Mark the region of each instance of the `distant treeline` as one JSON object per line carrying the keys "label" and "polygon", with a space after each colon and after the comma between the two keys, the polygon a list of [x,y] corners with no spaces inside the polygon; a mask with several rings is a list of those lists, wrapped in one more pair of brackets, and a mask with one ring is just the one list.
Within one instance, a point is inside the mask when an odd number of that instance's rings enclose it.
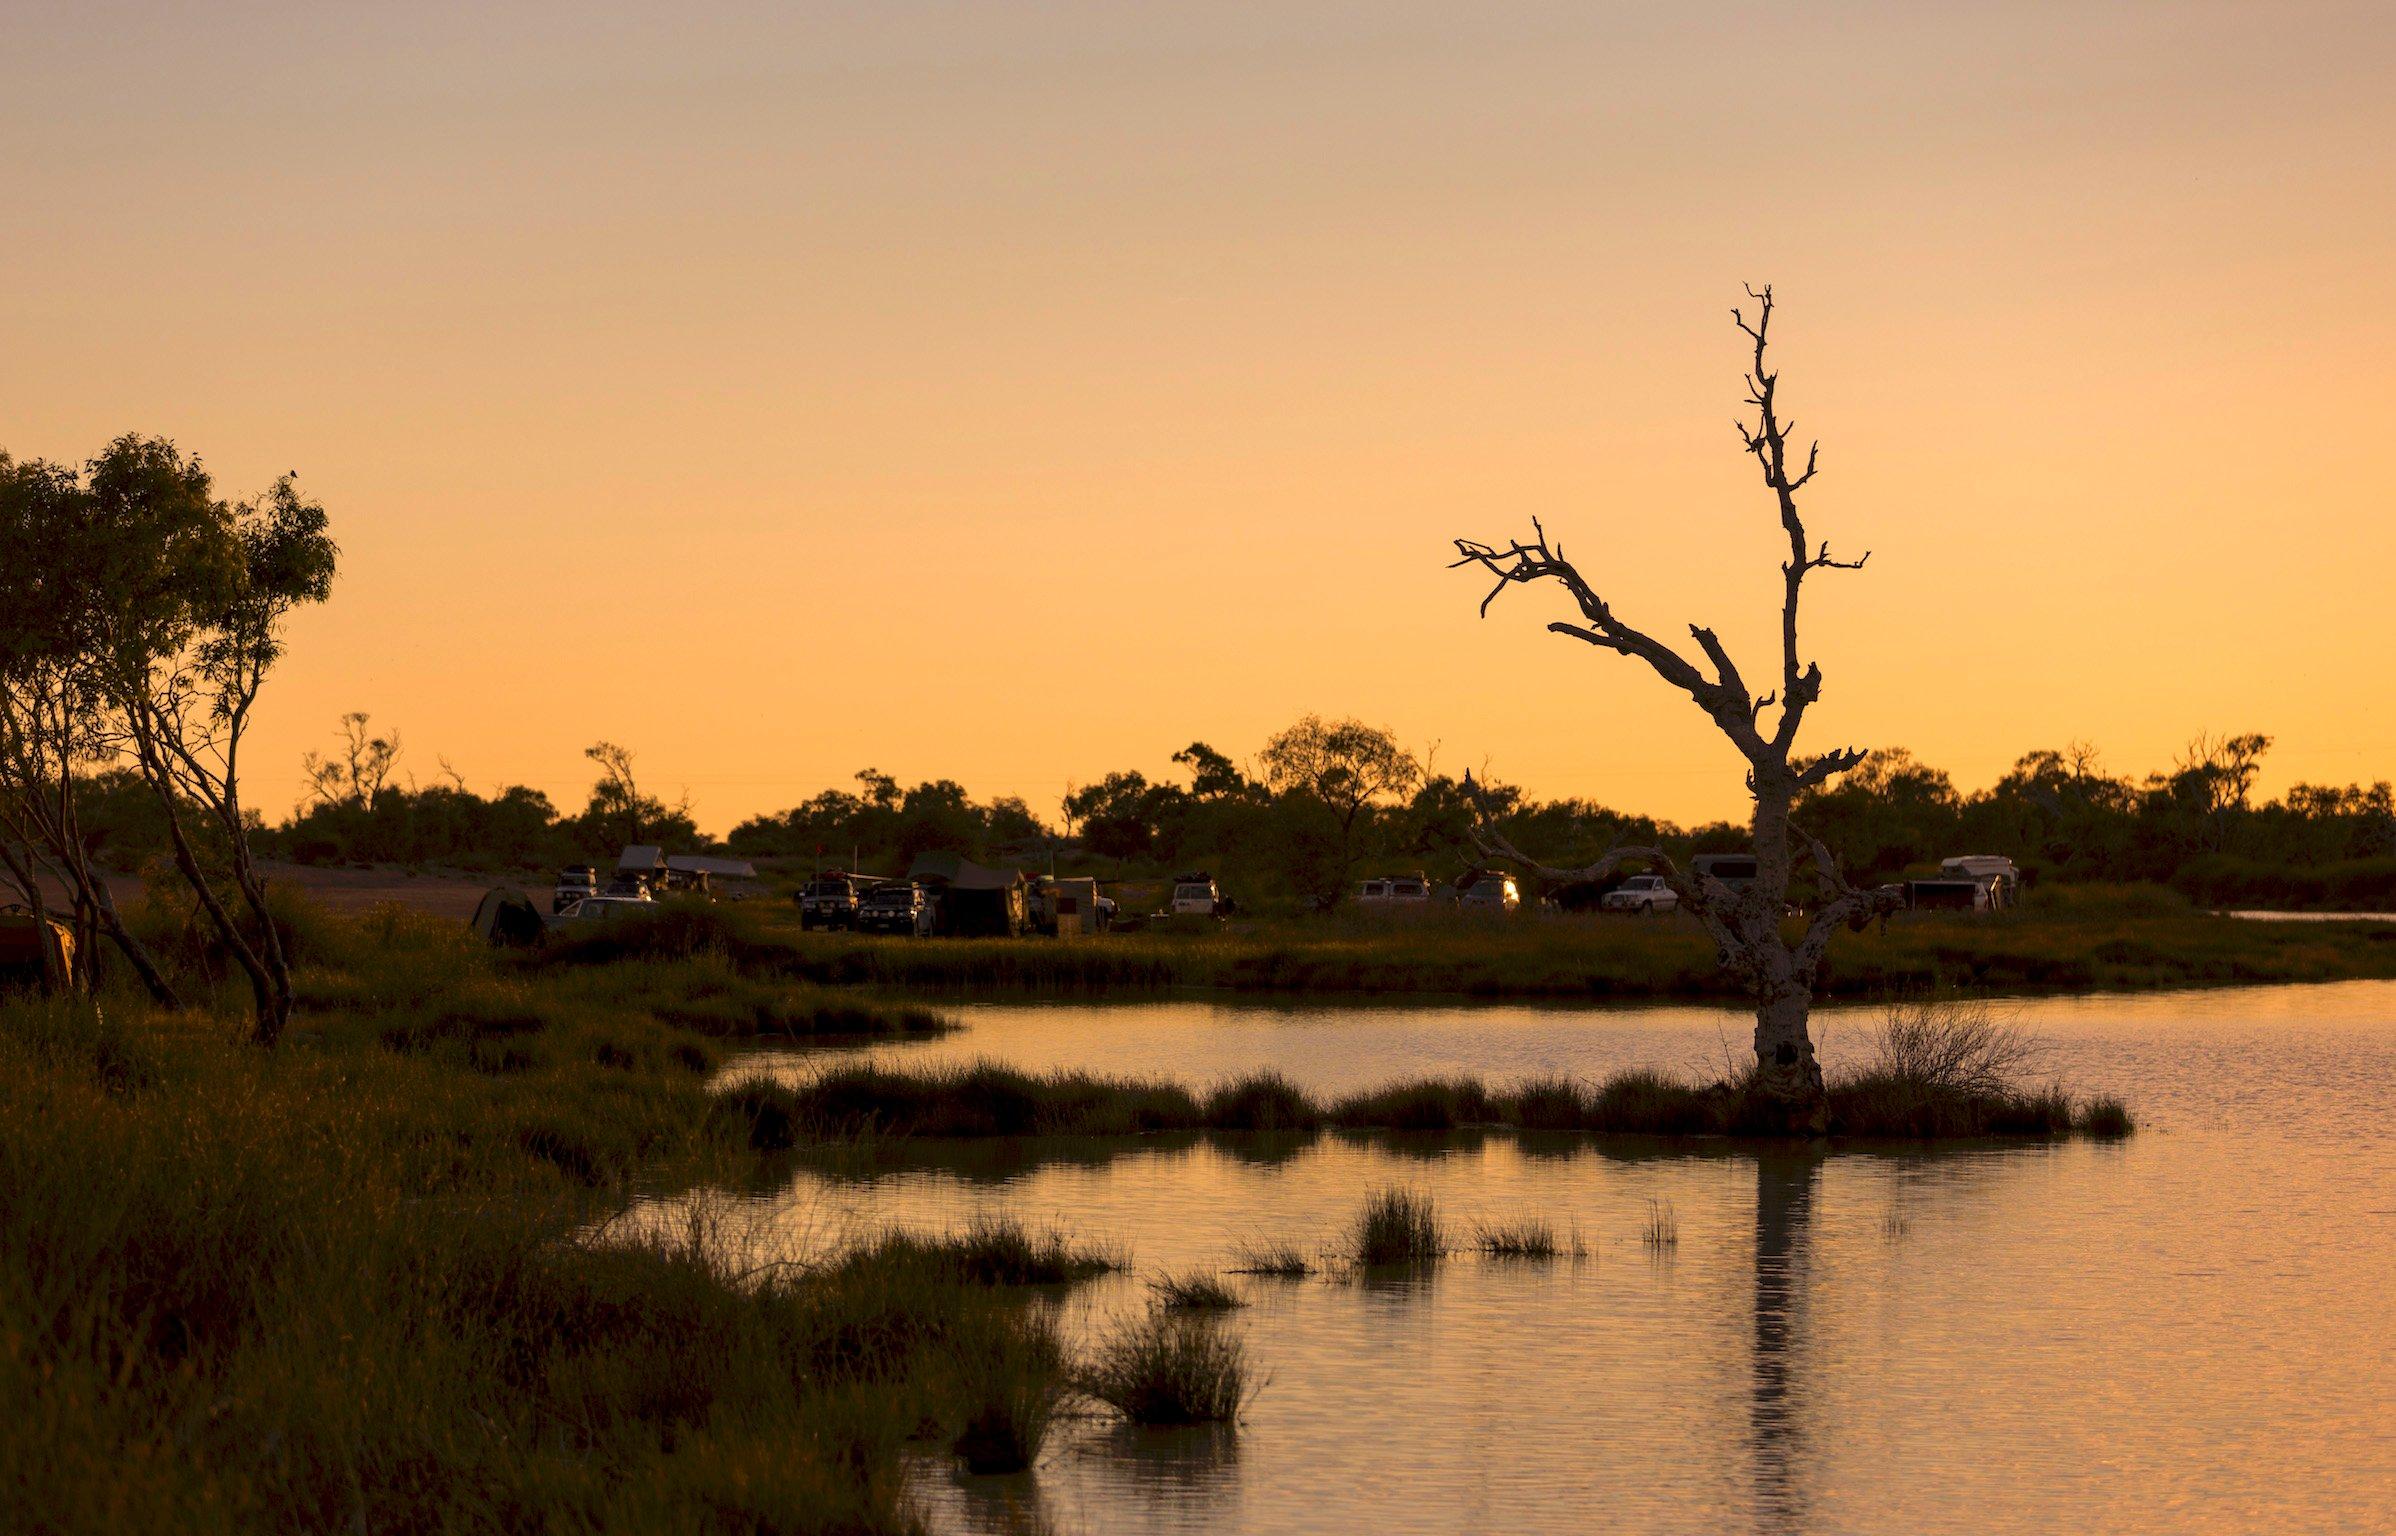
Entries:
{"label": "distant treeline", "polygon": [[[1251,904],[1317,904],[1336,899],[1364,874],[1420,868],[1442,879],[1470,869],[1475,796],[1519,844],[1557,865],[1583,864],[1617,842],[1657,843],[1676,855],[1741,849],[1747,833],[1730,822],[1684,828],[1579,799],[1535,801],[1501,782],[1475,786],[1426,768],[1387,732],[1352,721],[1300,720],[1244,764],[1200,741],[1172,755],[1169,778],[1119,769],[1072,788],[1046,813],[1013,796],[978,802],[953,779],[907,785],[872,768],[783,812],[746,819],[716,843],[701,838],[684,808],[666,805],[634,784],[630,754],[603,743],[589,750],[602,772],[584,809],[564,816],[538,791],[516,786],[485,798],[454,779],[423,788],[396,782],[397,740],[368,734],[364,716],[350,716],[335,759],[310,761],[312,801],[268,838],[275,849],[301,862],[392,862],[518,868],[600,858],[635,840],[895,873],[927,850],[1133,878],[1206,866]],[[1882,880],[1961,852],[2008,854],[2042,882],[2167,882],[2205,905],[2396,907],[2396,800],[2389,787],[2296,785],[2281,799],[2257,802],[2253,788],[2270,739],[2251,734],[2199,738],[2167,769],[2135,777],[2111,774],[2088,746],[2030,752],[1992,786],[1969,794],[1901,748],[1872,753],[1860,768],[1801,802],[1798,824],[1836,850],[1854,879]]]}

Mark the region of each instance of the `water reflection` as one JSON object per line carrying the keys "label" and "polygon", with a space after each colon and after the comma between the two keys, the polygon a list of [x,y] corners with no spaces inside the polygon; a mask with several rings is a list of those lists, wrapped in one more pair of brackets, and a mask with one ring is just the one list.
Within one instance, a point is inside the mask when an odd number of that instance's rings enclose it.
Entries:
{"label": "water reflection", "polygon": [[1806,1526],[1806,1405],[1802,1373],[1809,1231],[1821,1163],[1818,1156],[1802,1153],[1760,1155],[1755,1160],[1755,1189],[1751,1381],[1748,1411],[1750,1452],[1755,1473],[1757,1530],[1773,1534],[1801,1532]]}
{"label": "water reflection", "polygon": [[[1236,1432],[1159,1437],[1091,1420],[1068,1423],[1029,1479],[974,1480],[928,1465],[921,1485],[936,1530],[1299,1534],[1323,1529],[1799,1533],[2073,1528],[2382,1531],[2396,1495],[2384,1296],[2396,1147],[2396,986],[2040,1003],[2022,1021],[2057,1041],[2056,1069],[2079,1085],[2129,1096],[2151,1128],[2124,1146],[1813,1149],[1507,1135],[1174,1135],[1119,1140],[869,1144],[784,1165],[786,1186],[755,1200],[761,1218],[803,1232],[951,1226],[995,1210],[1127,1248],[1139,1269],[1075,1292],[1066,1314],[1082,1338],[1141,1306],[1157,1271],[1228,1267],[1243,1240],[1329,1248],[1369,1192],[1394,1183],[1431,1193],[1450,1225],[1534,1215],[1589,1239],[1588,1263],[1496,1263],[1465,1253],[1434,1269],[1295,1281],[1236,1276],[1254,1366],[1272,1379]],[[1030,1068],[1062,1063],[1204,1083],[1230,1069],[1276,1068],[1319,1095],[1437,1071],[1601,1073],[1701,1053],[1710,1020],[1520,1011],[1241,1015],[1178,1004],[1151,1010],[981,1011],[958,1048]],[[1679,1245],[1649,1257],[1639,1237],[1651,1199],[1678,1211]]]}

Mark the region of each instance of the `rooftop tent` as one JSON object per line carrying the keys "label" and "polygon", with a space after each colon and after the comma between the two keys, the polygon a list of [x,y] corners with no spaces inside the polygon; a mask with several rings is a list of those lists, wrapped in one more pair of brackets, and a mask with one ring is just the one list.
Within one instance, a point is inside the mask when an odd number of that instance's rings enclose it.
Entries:
{"label": "rooftop tent", "polygon": [[655,874],[667,866],[667,861],[658,845],[630,845],[623,850],[616,867],[619,873]]}
{"label": "rooftop tent", "polygon": [[665,865],[670,871],[687,874],[704,874],[715,879],[754,879],[757,872],[749,861],[734,858],[698,855],[673,855],[665,859]]}
{"label": "rooftop tent", "polygon": [[952,852],[927,852],[916,856],[909,867],[907,879],[952,890],[1002,890],[1023,884],[1023,877],[1016,871],[995,869],[977,864]]}

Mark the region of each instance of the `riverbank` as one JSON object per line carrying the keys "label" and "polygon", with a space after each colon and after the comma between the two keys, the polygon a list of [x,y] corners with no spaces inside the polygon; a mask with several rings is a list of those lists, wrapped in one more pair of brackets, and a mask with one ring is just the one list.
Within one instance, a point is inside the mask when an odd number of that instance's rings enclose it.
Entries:
{"label": "riverbank", "polygon": [[[1243,921],[1191,931],[1124,933],[1077,940],[908,940],[802,932],[779,913],[748,912],[725,920],[726,942],[749,953],[751,965],[823,984],[877,986],[925,996],[1069,995],[1186,990],[1355,996],[1446,996],[1559,1000],[1736,999],[1706,936],[1686,920],[1549,916],[1477,921],[1448,914]],[[2022,994],[2396,978],[2396,925],[2365,922],[2264,923],[2219,916],[2162,901],[2082,901],[1998,915],[1922,914],[1833,939],[1820,996],[1829,1001],[1961,991]]]}

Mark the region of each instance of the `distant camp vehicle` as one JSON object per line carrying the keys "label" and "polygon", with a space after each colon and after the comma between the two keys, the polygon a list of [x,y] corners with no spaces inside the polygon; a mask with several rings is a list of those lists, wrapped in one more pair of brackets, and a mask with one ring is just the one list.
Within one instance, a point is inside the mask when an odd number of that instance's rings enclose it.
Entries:
{"label": "distant camp vehicle", "polygon": [[880,877],[842,871],[828,871],[814,875],[797,894],[802,929],[853,929],[857,924],[861,903],[868,892],[883,882]]}
{"label": "distant camp vehicle", "polygon": [[1432,898],[1431,884],[1424,874],[1417,872],[1411,875],[1389,876],[1367,879],[1360,883],[1356,896],[1359,905],[1380,907],[1401,906],[1428,906]]}
{"label": "distant camp vehicle", "polygon": [[887,882],[866,894],[857,910],[856,927],[860,932],[893,934],[914,937],[929,937],[936,931],[937,917],[933,901],[922,886],[912,881]]}
{"label": "distant camp vehicle", "polygon": [[1999,878],[1995,875],[1943,874],[1938,876],[1910,878],[1903,882],[1906,905],[1909,910],[1949,910],[1986,912],[2000,909]]}
{"label": "distant camp vehicle", "polygon": [[648,895],[631,896],[603,894],[578,901],[565,911],[556,915],[556,920],[563,922],[591,922],[658,911],[658,904]]}
{"label": "distant camp vehicle", "polygon": [[667,884],[668,864],[660,846],[635,844],[625,847],[602,895],[614,896],[648,896]]}
{"label": "distant camp vehicle", "polygon": [[1467,875],[1459,881],[1457,899],[1460,910],[1472,912],[1514,913],[1521,907],[1521,899],[1518,884],[1512,875],[1495,871],[1479,871]]}
{"label": "distant camp vehicle", "polygon": [[1034,880],[1029,891],[1031,926],[1052,937],[1103,932],[1110,926],[1115,904],[1099,894],[1095,877],[1047,876]]}
{"label": "distant camp vehicle", "polygon": [[1661,876],[1644,874],[1632,876],[1600,899],[1601,911],[1631,913],[1646,915],[1677,911],[1680,899],[1667,885]]}
{"label": "distant camp vehicle", "polygon": [[1946,858],[1941,861],[1940,872],[1943,877],[1993,877],[1997,883],[1991,896],[1994,909],[2008,909],[2018,904],[2023,883],[2022,873],[2010,858],[1997,855],[1966,855]]}
{"label": "distant camp vehicle", "polygon": [[1751,854],[1723,853],[1702,853],[1694,856],[1691,861],[1692,871],[1698,875],[1709,875],[1736,895],[1755,884],[1760,874],[1757,858]]}
{"label": "distant camp vehicle", "polygon": [[1175,916],[1225,917],[1229,915],[1231,903],[1222,896],[1211,874],[1201,871],[1182,873],[1175,875],[1168,911]]}
{"label": "distant camp vehicle", "polygon": [[590,865],[573,865],[561,870],[552,894],[551,913],[560,913],[577,901],[600,894],[600,885],[596,870]]}
{"label": "distant camp vehicle", "polygon": [[0,909],[0,985],[41,983],[46,952],[57,982],[66,983],[74,979],[75,943],[71,930],[54,920],[42,918],[23,905],[12,904]]}

